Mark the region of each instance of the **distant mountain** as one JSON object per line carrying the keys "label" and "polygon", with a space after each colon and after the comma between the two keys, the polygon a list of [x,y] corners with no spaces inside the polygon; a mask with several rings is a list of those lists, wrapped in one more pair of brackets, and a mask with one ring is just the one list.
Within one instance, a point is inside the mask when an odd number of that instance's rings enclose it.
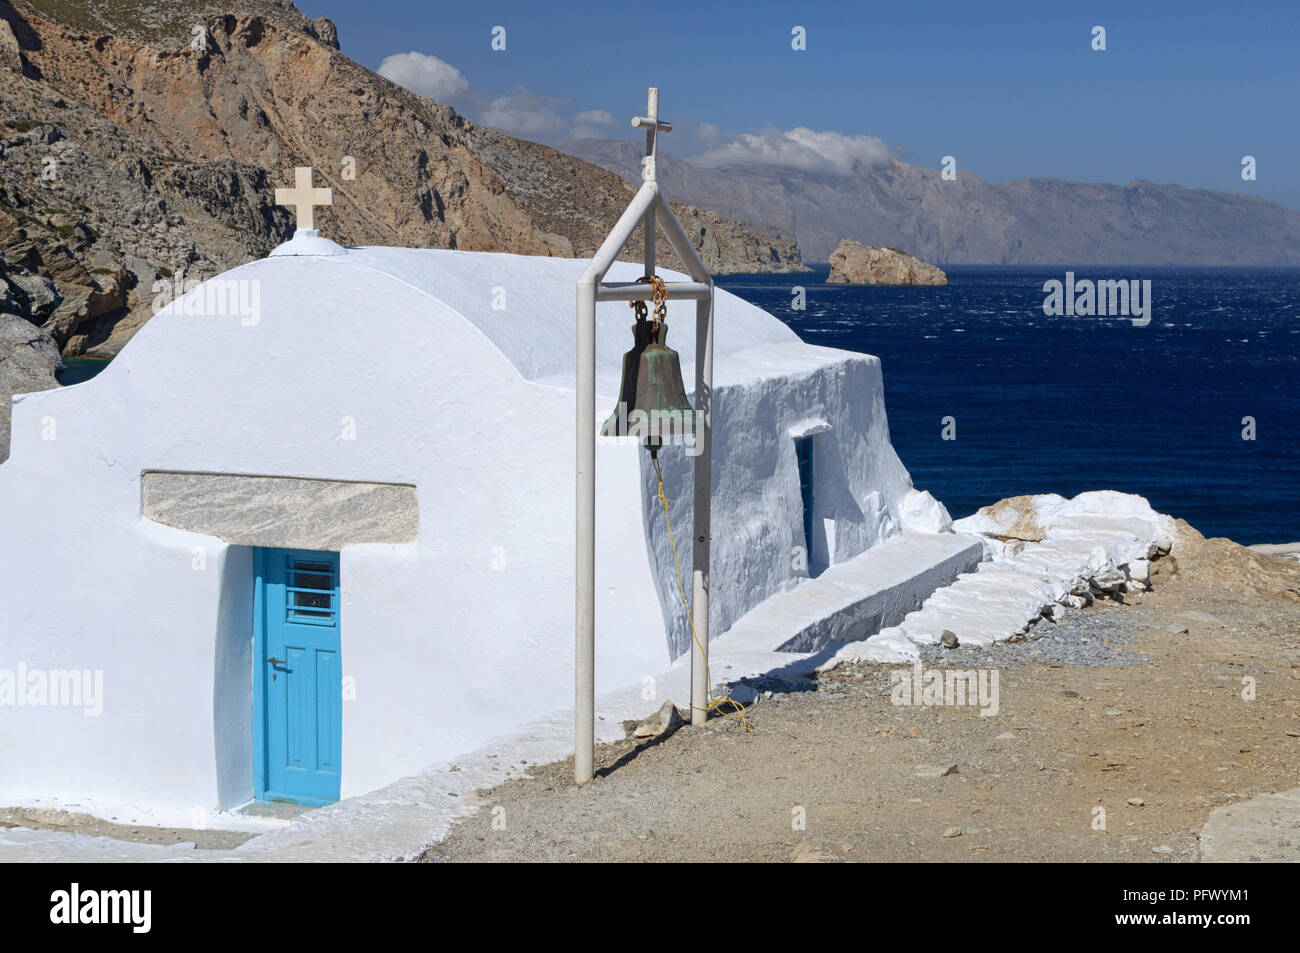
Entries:
{"label": "distant mountain", "polygon": [[[669,195],[751,223],[760,223],[795,234],[805,261],[825,262],[841,239],[852,238],[867,245],[896,247],[935,263],[1073,264],[1300,265],[1300,213],[1251,196],[1133,180],[1127,185],[1074,183],[1053,179],[1023,179],[1003,184],[991,183],[968,171],[959,169],[956,181],[943,181],[939,172],[894,160],[879,168],[858,167],[846,175],[815,174],[792,168],[755,164],[702,169],[683,159],[661,154],[657,173]],[[562,143],[560,149],[634,180],[639,177],[639,152],[630,141],[585,139]]]}
{"label": "distant mountain", "polygon": [[[633,194],[619,176],[554,149],[485,128],[364,68],[341,53],[333,22],[309,18],[287,0],[0,0],[0,308],[42,328],[66,355],[112,355],[153,312],[155,282],[204,279],[269,251],[293,232],[292,217],[273,202],[275,186],[292,184],[294,166],[313,166],[317,185],[334,187],[334,205],[316,213],[322,232],[340,243],[485,250],[568,257],[592,255]],[[800,270],[795,241],[676,202],[679,217],[714,273]],[[639,232],[625,254],[639,255]]]}

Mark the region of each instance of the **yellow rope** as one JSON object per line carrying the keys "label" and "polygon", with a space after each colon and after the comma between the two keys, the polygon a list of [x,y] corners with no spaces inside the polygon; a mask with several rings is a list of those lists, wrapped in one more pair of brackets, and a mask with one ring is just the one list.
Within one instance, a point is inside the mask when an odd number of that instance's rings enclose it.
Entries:
{"label": "yellow rope", "polygon": [[[694,625],[693,613],[685,594],[680,563],[673,536],[669,514],[669,506],[665,494],[662,474],[657,457],[653,454],[651,458],[657,476],[658,486],[657,494],[664,510],[668,536],[676,568],[676,580],[682,602],[685,609],[695,645],[699,648],[705,663],[708,704],[702,709],[692,703],[692,710],[714,711],[723,717],[739,720],[746,732],[753,733],[753,729],[747,722],[743,705],[729,696],[715,698],[712,693],[712,683],[708,662],[708,654],[700,641]],[[734,709],[730,712],[724,711],[721,706],[729,704]]]}

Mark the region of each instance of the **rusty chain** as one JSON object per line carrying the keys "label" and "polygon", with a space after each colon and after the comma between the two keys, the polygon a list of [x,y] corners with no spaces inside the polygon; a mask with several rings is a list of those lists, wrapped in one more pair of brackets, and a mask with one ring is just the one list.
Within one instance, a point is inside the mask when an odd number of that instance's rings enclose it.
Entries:
{"label": "rusty chain", "polygon": [[[652,284],[652,300],[654,308],[653,329],[657,332],[666,319],[666,303],[668,299],[668,293],[664,280],[658,275],[641,276],[637,281]],[[645,320],[649,314],[649,308],[644,300],[634,300],[629,302],[629,306],[634,309],[638,321]]]}

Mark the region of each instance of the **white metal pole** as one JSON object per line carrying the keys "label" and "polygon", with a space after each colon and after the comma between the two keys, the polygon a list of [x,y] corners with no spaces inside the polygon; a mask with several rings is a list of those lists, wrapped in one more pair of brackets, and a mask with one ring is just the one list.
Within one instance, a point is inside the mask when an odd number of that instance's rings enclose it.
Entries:
{"label": "white metal pole", "polygon": [[644,274],[650,276],[656,275],[656,229],[655,212],[653,204],[646,214],[644,221]]}
{"label": "white metal pole", "polygon": [[[643,170],[643,181],[656,181],[656,152],[658,113],[658,87],[652,87],[648,89],[647,107],[646,152],[646,158]],[[644,217],[644,275],[651,276],[656,275],[656,231],[655,208],[652,204]]]}
{"label": "white metal pole", "polygon": [[576,400],[575,453],[576,459],[575,542],[575,780],[582,785],[594,776],[595,702],[594,698],[595,558],[595,318],[597,290],[605,274],[658,197],[655,184],[647,183],[638,191],[578,281],[576,300]]}
{"label": "white metal pole", "polygon": [[[642,282],[601,282],[596,288],[596,302],[623,302],[646,299],[648,287]],[[700,300],[709,298],[711,287],[707,282],[693,281],[672,281],[664,283],[671,300]]]}
{"label": "white metal pole", "polygon": [[592,780],[594,772],[595,719],[594,704],[595,496],[595,278],[584,275],[579,282],[577,294],[576,415],[576,467],[577,481],[575,522],[576,538],[575,647],[575,780],[580,785]]}
{"label": "white metal pole", "polygon": [[708,670],[711,498],[711,427],[714,321],[713,294],[708,299],[696,301],[695,414],[703,419],[702,426],[697,425],[697,438],[700,442],[694,464],[693,613],[696,638],[692,640],[691,686],[692,726],[703,726],[707,721],[707,701],[710,688]]}

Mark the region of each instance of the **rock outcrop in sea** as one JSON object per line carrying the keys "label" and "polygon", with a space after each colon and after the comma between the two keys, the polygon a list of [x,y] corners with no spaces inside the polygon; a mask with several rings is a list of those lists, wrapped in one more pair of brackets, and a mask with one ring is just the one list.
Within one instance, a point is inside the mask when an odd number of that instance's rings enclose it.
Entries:
{"label": "rock outcrop in sea", "polygon": [[946,274],[940,269],[898,249],[866,246],[852,239],[843,239],[830,257],[830,272],[826,283],[866,285],[917,285],[940,286],[948,284]]}

